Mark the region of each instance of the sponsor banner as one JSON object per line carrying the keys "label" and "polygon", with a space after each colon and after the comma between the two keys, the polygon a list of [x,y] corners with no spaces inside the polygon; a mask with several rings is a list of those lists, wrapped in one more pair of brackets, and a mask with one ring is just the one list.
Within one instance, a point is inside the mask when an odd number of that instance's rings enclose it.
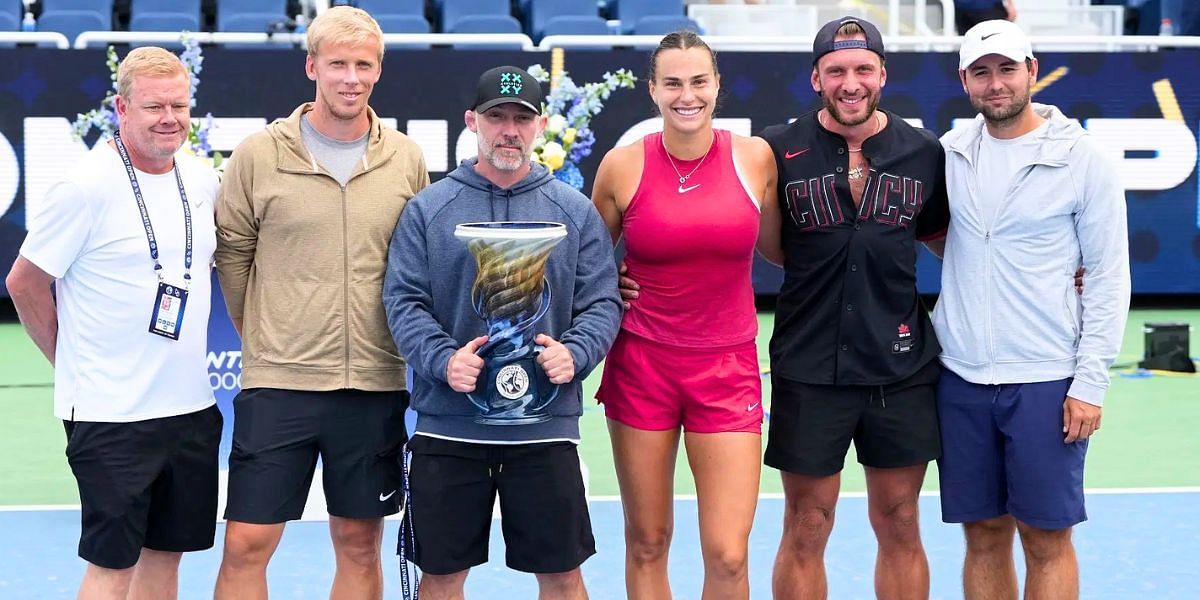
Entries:
{"label": "sponsor banner", "polygon": [[[1163,52],[1045,53],[1040,56],[1041,80],[1034,100],[1059,106],[1070,117],[1078,119],[1114,161],[1127,191],[1134,293],[1200,293],[1200,207],[1197,172],[1197,132],[1200,127],[1200,80],[1194,76],[1200,49],[1177,49]],[[96,106],[110,85],[103,50],[0,49],[0,262],[0,270],[6,273],[50,183],[71,167],[95,140],[73,141],[69,125],[74,116]],[[548,52],[431,50],[389,50],[371,104],[381,116],[421,145],[434,180],[476,152],[474,138],[462,121],[479,73],[491,66],[549,64]],[[212,113],[217,123],[211,139],[214,149],[229,153],[245,136],[292,111],[299,102],[314,97],[314,86],[303,74],[304,53],[298,50],[228,50],[208,47],[194,117]],[[810,84],[811,60],[807,53],[722,53],[718,126],[748,135],[820,106]],[[896,53],[889,54],[882,106],[940,135],[973,114],[958,78],[955,53]],[[617,90],[593,124],[597,137],[594,154],[580,166],[589,183],[604,152],[615,145],[631,143],[660,126],[643,81],[636,90]],[[646,70],[648,51],[567,51],[565,65],[577,82],[594,81],[607,71],[625,67],[642,76]],[[234,390],[241,358],[220,300],[213,303],[213,352],[209,357],[215,390]],[[928,294],[939,290],[938,262],[924,252],[919,260],[919,288]],[[762,264],[755,271],[756,291],[772,294],[778,287],[779,270]]]}
{"label": "sponsor banner", "polygon": [[[1080,120],[1115,161],[1128,193],[1134,293],[1200,293],[1200,208],[1197,185],[1197,132],[1200,121],[1200,81],[1193,76],[1200,49],[1178,49],[1167,52],[1041,54],[1041,83],[1034,100],[1058,105],[1067,115]],[[110,84],[102,50],[0,49],[0,203],[0,270],[7,271],[19,248],[29,216],[37,213],[47,187],[96,140],[73,141],[68,124],[73,117],[96,106]],[[474,138],[462,122],[479,71],[496,64],[549,64],[549,54],[510,51],[398,50],[386,54],[382,79],[375,87],[371,103],[381,116],[419,142],[435,180],[474,151]],[[312,82],[303,75],[304,54],[298,50],[242,51],[208,48],[195,117],[212,112],[218,125],[212,136],[213,148],[229,153],[241,139],[315,95]],[[728,53],[720,55],[722,90],[718,110],[718,125],[746,135],[814,108],[820,103],[810,86],[810,55],[794,53]],[[974,115],[959,84],[954,53],[891,53],[882,106],[939,134]],[[628,143],[660,126],[643,82],[639,89],[617,91],[594,123],[597,151],[580,166],[589,182],[606,149]],[[604,71],[625,67],[644,74],[648,54],[638,50],[566,52],[566,67],[579,82],[596,80]],[[924,253],[920,263],[920,288],[925,293],[939,290],[937,261]],[[771,293],[778,287],[778,270],[765,266],[756,270],[755,285],[759,293]]]}

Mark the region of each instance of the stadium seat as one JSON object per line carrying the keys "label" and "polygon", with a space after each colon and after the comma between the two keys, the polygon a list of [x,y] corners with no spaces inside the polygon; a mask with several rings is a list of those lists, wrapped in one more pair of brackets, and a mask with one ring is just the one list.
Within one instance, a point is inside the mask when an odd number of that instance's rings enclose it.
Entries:
{"label": "stadium seat", "polygon": [[682,17],[685,13],[683,0],[621,0],[611,5],[614,6],[613,17],[620,20],[621,33],[631,34],[639,20],[648,16],[661,16]]}
{"label": "stadium seat", "polygon": [[509,0],[443,0],[439,13],[440,31],[445,32],[456,31],[456,21],[468,16],[511,16]]}
{"label": "stadium seat", "polygon": [[393,33],[397,34],[410,33],[431,33],[431,27],[429,23],[422,15],[408,14],[382,14],[373,16],[385,34]]}
{"label": "stadium seat", "polygon": [[227,17],[219,17],[218,24],[218,30],[224,32],[237,32],[266,33],[272,23],[288,19],[285,15],[277,13],[268,13],[248,12],[235,14]]}
{"label": "stadium seat", "polygon": [[515,18],[509,15],[467,15],[459,18],[450,30],[446,30],[445,33],[499,33],[503,34],[516,33],[522,33],[521,25]]}
{"label": "stadium seat", "polygon": [[424,0],[358,0],[355,5],[373,16],[382,15],[403,14],[424,16]]}
{"label": "stadium seat", "polygon": [[543,31],[547,22],[552,18],[558,16],[598,16],[599,12],[596,0],[530,0],[526,12],[526,24],[528,33],[537,40],[544,35]]}
{"label": "stadium seat", "polygon": [[424,16],[424,0],[358,0],[357,7],[369,13],[377,21],[384,33],[429,33],[431,29],[430,25]]}
{"label": "stadium seat", "polygon": [[200,31],[199,15],[173,12],[151,12],[147,13],[136,13],[131,16],[129,27],[129,31],[154,32],[165,32],[186,31],[195,32]]}
{"label": "stadium seat", "polygon": [[[217,31],[226,32],[265,32],[270,22],[289,18],[286,11],[287,0],[217,0]],[[262,21],[260,26],[254,26],[254,23]]]}
{"label": "stadium seat", "polygon": [[131,0],[129,30],[134,31],[199,31],[201,27],[200,0]]}
{"label": "stadium seat", "polygon": [[607,35],[611,33],[606,21],[598,16],[584,15],[553,16],[546,23],[543,29],[544,36],[557,35]]}
{"label": "stadium seat", "polygon": [[701,29],[697,23],[691,19],[682,15],[675,16],[653,15],[640,18],[634,25],[631,33],[635,35],[663,35],[680,30],[687,30],[702,33]]}
{"label": "stadium seat", "polygon": [[85,31],[112,31],[112,12],[104,13],[91,10],[46,10],[37,21],[37,30],[41,32],[53,31],[61,33],[72,43],[79,34]]}
{"label": "stadium seat", "polygon": [[141,12],[191,13],[192,11],[199,13],[201,9],[201,0],[130,0],[130,11],[132,15]]}
{"label": "stadium seat", "polygon": [[107,14],[111,15],[113,11],[113,0],[42,0],[41,4],[43,13],[50,11],[70,10],[75,11],[94,11],[103,14]]}
{"label": "stadium seat", "polygon": [[19,30],[21,21],[23,16],[23,6],[20,0],[0,0],[0,31],[10,32]]}

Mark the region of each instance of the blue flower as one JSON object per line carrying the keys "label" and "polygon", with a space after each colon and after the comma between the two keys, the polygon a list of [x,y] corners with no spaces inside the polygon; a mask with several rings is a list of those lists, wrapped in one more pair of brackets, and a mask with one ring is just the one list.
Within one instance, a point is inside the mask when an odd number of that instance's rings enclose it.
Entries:
{"label": "blue flower", "polygon": [[[568,126],[546,131],[534,144],[534,160],[543,164],[548,162],[542,158],[541,149],[549,145],[567,151],[566,159],[559,165],[561,154],[554,155],[555,176],[581,190],[583,186],[583,179],[579,167],[580,162],[590,155],[595,141],[595,136],[590,127],[590,120],[601,112],[612,91],[619,88],[633,88],[637,79],[626,68],[613,73],[605,73],[602,81],[579,85],[564,71],[558,74],[546,99],[544,108],[546,116],[559,116]],[[551,75],[540,65],[531,65],[527,71],[541,82],[550,81]]]}
{"label": "blue flower", "polygon": [[581,171],[575,163],[564,163],[563,167],[558,170],[553,174],[555,178],[571,186],[577,190],[582,190],[585,182]]}

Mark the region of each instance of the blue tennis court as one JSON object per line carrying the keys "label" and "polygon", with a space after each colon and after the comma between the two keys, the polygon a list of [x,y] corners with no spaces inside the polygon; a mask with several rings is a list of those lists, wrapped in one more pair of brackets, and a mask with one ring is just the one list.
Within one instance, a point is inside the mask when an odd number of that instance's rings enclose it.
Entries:
{"label": "blue tennis court", "polygon": [[[1081,566],[1081,597],[1093,599],[1193,599],[1200,584],[1196,560],[1200,545],[1200,488],[1173,490],[1099,490],[1088,494],[1089,521],[1076,529],[1076,543]],[[85,565],[72,551],[78,537],[79,513],[74,509],[42,510],[11,507],[0,513],[0,528],[7,540],[0,552],[0,597],[13,600],[73,597]],[[333,559],[325,521],[303,521],[290,524],[268,573],[273,598],[327,598]],[[867,522],[866,502],[860,493],[843,498],[826,558],[832,599],[873,598],[874,539]],[[614,499],[596,499],[590,503],[598,553],[584,564],[585,581],[592,599],[624,598],[621,505]],[[936,496],[922,497],[923,535],[931,564],[931,598],[961,598],[959,573],[963,552],[959,527],[940,523]],[[676,503],[677,526],[671,561],[671,579],[676,599],[700,598],[701,575],[695,501],[681,498]],[[752,598],[770,598],[771,567],[781,530],[782,500],[774,496],[761,499],[750,546],[750,577]],[[535,598],[537,593],[534,577],[508,571],[503,564],[503,546],[497,522],[493,524],[491,562],[472,571],[467,586],[468,598]],[[219,540],[224,528],[218,528],[218,548],[185,557],[180,574],[180,599],[210,598],[220,558]],[[399,523],[391,520],[385,534],[385,598],[400,598],[398,567],[393,551]]]}

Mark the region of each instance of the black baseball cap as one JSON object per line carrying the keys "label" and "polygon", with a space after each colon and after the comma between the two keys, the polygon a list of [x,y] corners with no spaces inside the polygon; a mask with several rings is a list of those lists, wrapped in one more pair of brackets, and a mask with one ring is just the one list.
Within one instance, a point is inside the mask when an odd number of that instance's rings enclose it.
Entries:
{"label": "black baseball cap", "polygon": [[[874,24],[862,18],[847,16],[829,22],[822,26],[814,38],[813,49],[813,61],[814,67],[821,57],[827,54],[838,50],[859,48],[869,50],[879,55],[881,59],[886,58],[881,34]],[[839,28],[848,23],[855,23],[862,29],[865,35],[866,40],[852,39],[844,39],[835,41]]]}
{"label": "black baseball cap", "polygon": [[514,66],[501,66],[489,70],[482,74],[477,83],[475,99],[472,105],[472,110],[478,113],[503,103],[515,103],[520,104],[539,114],[543,112],[541,108],[544,98],[539,82],[525,70]]}

